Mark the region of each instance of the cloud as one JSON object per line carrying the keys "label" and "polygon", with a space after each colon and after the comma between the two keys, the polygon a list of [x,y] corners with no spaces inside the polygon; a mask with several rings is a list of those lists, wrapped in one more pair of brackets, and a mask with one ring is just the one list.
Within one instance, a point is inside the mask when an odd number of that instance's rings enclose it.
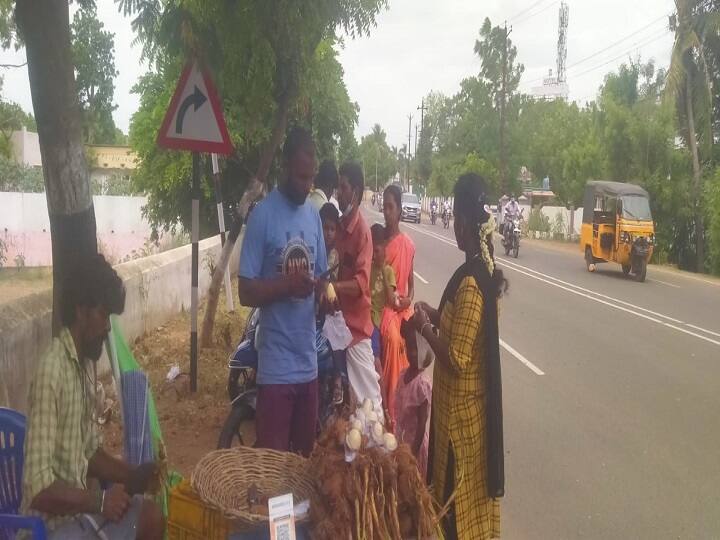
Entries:
{"label": "cloud", "polygon": [[[387,130],[389,143],[399,146],[407,142],[408,114],[418,115],[417,107],[428,92],[438,91],[451,95],[457,91],[461,80],[479,72],[479,60],[472,51],[484,18],[489,16],[493,24],[500,24],[506,19],[512,28],[511,39],[518,49],[518,61],[526,65],[521,88],[527,91],[555,65],[559,0],[390,0],[390,8],[378,16],[378,25],[367,38],[353,40],[347,36],[340,56],[351,98],[360,104],[359,135],[368,133],[374,123],[379,123]],[[661,67],[669,63],[672,35],[662,31],[667,25],[661,17],[672,12],[674,0],[568,0],[570,9],[567,65],[569,66],[626,37],[631,37],[567,71],[571,98],[582,102],[594,97],[606,74],[637,53],[644,59],[655,58]],[[140,49],[132,46],[134,36],[128,19],[119,14],[113,0],[97,0],[98,15],[108,29],[115,34],[117,78],[115,96],[118,107],[114,115],[117,126],[127,132],[132,113],[137,109],[139,99],[129,91],[146,69],[140,62]],[[27,69],[5,70],[4,97],[17,102],[28,111],[32,110]],[[25,62],[24,51],[2,51],[0,57],[3,63]]]}

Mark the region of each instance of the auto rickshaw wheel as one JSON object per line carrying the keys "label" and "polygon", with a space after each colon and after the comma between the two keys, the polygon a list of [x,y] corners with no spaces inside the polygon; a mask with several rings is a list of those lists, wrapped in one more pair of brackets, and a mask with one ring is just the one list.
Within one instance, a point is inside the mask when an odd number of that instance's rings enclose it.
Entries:
{"label": "auto rickshaw wheel", "polygon": [[630,273],[631,269],[631,265],[627,264],[629,265],[622,265],[622,268],[623,274],[627,276]]}
{"label": "auto rickshaw wheel", "polygon": [[635,277],[636,281],[641,282],[645,282],[646,278],[647,268],[647,261],[643,258],[638,261],[635,270]]}
{"label": "auto rickshaw wheel", "polygon": [[590,246],[586,246],[585,253],[585,258],[587,269],[590,272],[594,272],[596,268],[593,254],[592,253],[592,249]]}

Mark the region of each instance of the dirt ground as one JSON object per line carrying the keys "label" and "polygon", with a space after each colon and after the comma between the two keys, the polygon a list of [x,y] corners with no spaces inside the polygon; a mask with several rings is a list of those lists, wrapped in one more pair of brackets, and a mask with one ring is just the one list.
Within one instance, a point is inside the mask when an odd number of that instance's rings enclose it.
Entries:
{"label": "dirt ground", "polygon": [[[136,340],[131,347],[136,359],[150,379],[164,441],[166,446],[170,468],[189,478],[195,465],[203,455],[216,448],[218,437],[229,408],[229,402],[226,389],[228,357],[235,347],[244,328],[246,310],[237,305],[237,293],[235,289],[236,309],[234,313],[227,313],[224,290],[218,308],[212,348],[200,349],[198,365],[198,391],[193,395],[189,388],[189,340],[190,318],[187,312],[182,313],[162,326]],[[104,447],[118,455],[122,454],[122,429],[116,403],[110,422],[103,427]],[[175,363],[179,366],[182,374],[172,383],[166,382],[166,374]],[[254,438],[254,426],[249,426],[243,431],[248,443]],[[205,310],[203,304],[200,311],[199,324],[201,328]],[[106,387],[110,384],[109,378],[103,381]]]}
{"label": "dirt ground", "polygon": [[27,295],[47,289],[52,288],[52,269],[48,267],[26,268],[21,268],[9,267],[7,268],[0,268],[0,304],[10,302]]}

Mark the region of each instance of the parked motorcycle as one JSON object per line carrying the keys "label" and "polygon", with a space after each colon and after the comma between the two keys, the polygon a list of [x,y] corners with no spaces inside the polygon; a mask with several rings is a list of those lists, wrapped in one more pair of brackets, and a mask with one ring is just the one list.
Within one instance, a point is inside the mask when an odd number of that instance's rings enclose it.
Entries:
{"label": "parked motorcycle", "polygon": [[[258,363],[258,355],[256,347],[256,334],[259,321],[260,309],[254,308],[250,313],[240,342],[229,359],[227,389],[231,407],[220,433],[217,448],[229,448],[236,444],[245,445],[241,429],[243,422],[254,419],[255,417],[257,395],[256,374]],[[318,328],[316,339],[316,347],[318,359],[318,377],[320,381],[320,417],[323,422],[333,407],[330,401],[332,397],[331,381],[333,373],[333,359],[329,343]],[[345,380],[348,374],[343,373]],[[350,395],[346,390],[345,395]]]}

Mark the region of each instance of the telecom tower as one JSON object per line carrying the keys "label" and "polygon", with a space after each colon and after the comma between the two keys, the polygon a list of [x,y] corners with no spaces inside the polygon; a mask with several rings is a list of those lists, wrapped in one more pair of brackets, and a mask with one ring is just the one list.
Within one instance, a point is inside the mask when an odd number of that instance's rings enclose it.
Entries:
{"label": "telecom tower", "polygon": [[556,76],[553,76],[551,68],[547,77],[543,79],[543,85],[532,89],[533,96],[542,99],[552,100],[558,98],[567,100],[569,92],[566,76],[567,42],[567,34],[569,18],[569,8],[566,2],[562,0],[559,11],[558,40],[557,45]]}

